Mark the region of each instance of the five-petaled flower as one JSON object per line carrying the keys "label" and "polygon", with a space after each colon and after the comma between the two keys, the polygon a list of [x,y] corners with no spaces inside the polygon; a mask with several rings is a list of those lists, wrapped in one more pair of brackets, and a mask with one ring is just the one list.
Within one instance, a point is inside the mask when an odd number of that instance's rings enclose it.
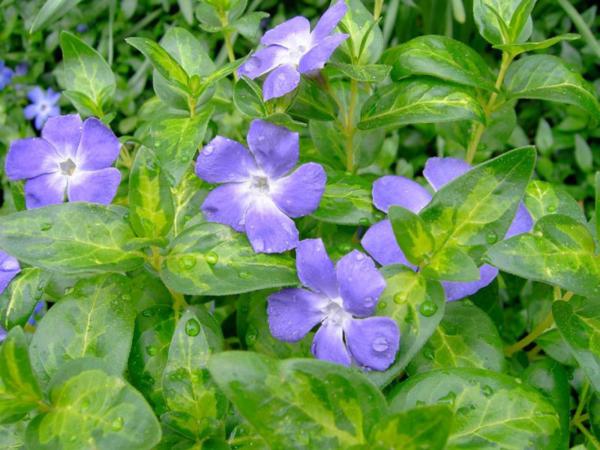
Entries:
{"label": "five-petaled flower", "polygon": [[49,118],[41,133],[41,137],[19,139],[11,143],[6,159],[6,173],[10,180],[26,180],[25,187],[26,205],[28,209],[64,202],[65,194],[70,201],[82,201],[109,204],[115,196],[121,177],[120,172],[112,166],[120,151],[120,143],[111,130],[96,118],[88,118],[83,123],[79,115],[74,114]]}
{"label": "five-petaled flower", "polygon": [[60,93],[55,92],[50,87],[46,92],[39,87],[34,87],[27,95],[31,103],[24,108],[24,116],[29,120],[34,120],[34,125],[37,130],[41,129],[49,117],[59,116],[60,112],[60,108],[57,104],[60,98]]}
{"label": "five-petaled flower", "polygon": [[249,150],[238,142],[218,136],[202,149],[196,163],[196,175],[208,183],[224,183],[208,194],[202,206],[202,210],[207,220],[228,225],[238,231],[246,233],[255,252],[278,253],[295,248],[298,243],[298,231],[292,218],[298,218],[312,213],[318,206],[325,188],[326,175],[322,166],[315,163],[303,164],[292,173],[288,174],[297,164],[299,156],[299,135],[285,128],[260,120],[253,120],[247,138]]}
{"label": "five-petaled flower", "polygon": [[[432,197],[426,189],[414,181],[400,176],[384,176],[374,182],[372,192],[374,206],[386,213],[390,207],[396,205],[417,213],[429,203]],[[407,259],[398,245],[393,232],[391,222],[386,219],[375,224],[369,228],[363,237],[361,243],[364,249],[381,265],[400,264],[415,268]],[[423,175],[434,190],[438,190],[453,180],[470,170],[470,165],[462,160],[454,158],[436,158],[429,159],[426,163]],[[442,282],[447,300],[452,301],[472,295],[492,282],[498,274],[498,269],[485,263],[480,268],[480,279],[472,282]],[[523,204],[520,204],[515,217],[505,237],[507,238],[529,231],[533,224],[531,216]]]}
{"label": "five-petaled flower", "polygon": [[265,80],[263,87],[263,96],[265,100],[280,97],[294,90],[299,84],[301,75],[313,72],[322,69],[335,50],[349,35],[340,33],[331,34],[346,12],[347,8],[344,0],[339,1],[325,12],[311,33],[310,22],[304,17],[298,16],[284,22],[265,33],[260,42],[264,47],[253,54],[238,70],[239,75],[254,79],[271,71]]}
{"label": "five-petaled flower", "polygon": [[3,60],[0,60],[0,90],[3,90],[12,80],[14,74],[13,70],[6,66]]}
{"label": "five-petaled flower", "polygon": [[310,289],[292,288],[282,290],[269,296],[267,309],[269,325],[272,335],[278,339],[288,342],[298,342],[313,328],[320,323],[312,343],[312,352],[317,358],[345,365],[356,364],[367,369],[386,370],[393,362],[399,347],[400,334],[397,323],[389,317],[372,316],[386,284],[385,280],[369,257],[355,249],[341,258],[334,267],[320,239],[308,239],[300,242],[296,250],[296,263],[298,275],[303,285]]}

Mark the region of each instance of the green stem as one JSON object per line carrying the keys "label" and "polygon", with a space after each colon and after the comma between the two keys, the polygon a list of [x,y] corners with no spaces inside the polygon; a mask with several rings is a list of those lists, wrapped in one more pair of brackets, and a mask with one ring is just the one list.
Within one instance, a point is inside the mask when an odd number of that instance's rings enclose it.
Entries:
{"label": "green stem", "polygon": [[107,62],[109,66],[112,66],[114,52],[113,27],[115,11],[115,0],[111,0],[109,6],[109,11],[108,34],[108,49]]}
{"label": "green stem", "polygon": [[[498,97],[498,93],[502,87],[507,71],[514,57],[503,51],[501,64],[495,84],[496,91],[491,94],[489,99],[484,108],[484,111],[487,121],[494,110],[495,104]],[[485,124],[479,123],[478,122],[472,135],[467,148],[466,160],[470,165],[473,161],[482,136],[485,130]]]}
{"label": "green stem", "polygon": [[383,0],[375,0],[374,4],[374,8],[373,15],[375,21],[377,21],[381,15],[383,4]]}
{"label": "green stem", "polygon": [[581,423],[581,415],[586,403],[590,385],[588,381],[585,379],[582,389],[581,393],[579,397],[579,402],[574,416],[570,424],[577,426],[578,423]]}
{"label": "green stem", "polygon": [[588,440],[597,449],[595,450],[600,450],[600,444],[596,438],[591,434],[583,424],[577,422],[576,426]]}
{"label": "green stem", "polygon": [[351,78],[350,91],[350,101],[347,113],[345,118],[344,131],[346,138],[345,142],[346,152],[346,169],[350,172],[354,172],[354,152],[353,143],[355,131],[354,120],[356,106],[358,94],[358,82]]}
{"label": "green stem", "polygon": [[564,10],[573,22],[578,30],[583,36],[586,41],[597,57],[600,58],[600,43],[596,39],[594,35],[584,20],[578,12],[572,5],[569,0],[557,0],[558,3]]}
{"label": "green stem", "polygon": [[549,328],[555,323],[551,312],[526,336],[520,340],[516,343],[510,346],[505,348],[504,352],[507,357],[509,357],[526,347],[534,341]]}

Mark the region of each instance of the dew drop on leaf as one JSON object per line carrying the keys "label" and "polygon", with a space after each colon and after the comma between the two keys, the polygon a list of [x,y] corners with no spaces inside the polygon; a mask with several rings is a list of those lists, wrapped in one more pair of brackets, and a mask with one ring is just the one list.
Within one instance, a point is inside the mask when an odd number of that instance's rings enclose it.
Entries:
{"label": "dew drop on leaf", "polygon": [[53,226],[53,224],[49,222],[45,222],[40,225],[40,230],[43,231],[49,231]]}
{"label": "dew drop on leaf", "polygon": [[482,391],[484,396],[487,397],[491,396],[494,392],[492,387],[488,385],[484,385],[486,386],[483,386]]}
{"label": "dew drop on leaf", "polygon": [[394,303],[398,304],[402,304],[404,300],[402,293],[399,292],[394,295],[393,298]]}
{"label": "dew drop on leaf", "polygon": [[245,338],[245,339],[247,346],[253,346],[256,341],[258,332],[256,328],[252,325],[251,324],[248,328]]}
{"label": "dew drop on leaf", "polygon": [[185,327],[185,331],[188,336],[192,336],[193,337],[198,335],[200,330],[200,325],[199,323],[196,319],[192,318],[186,322]]}
{"label": "dew drop on leaf", "polygon": [[210,252],[205,255],[205,259],[207,263],[211,265],[215,265],[218,261],[219,257],[217,256],[219,255],[214,252]]}
{"label": "dew drop on leaf", "polygon": [[498,238],[497,234],[494,232],[489,232],[486,236],[486,240],[489,245],[493,244],[497,242]]}
{"label": "dew drop on leaf", "polygon": [[247,279],[251,277],[251,275],[249,273],[245,272],[240,272],[239,275],[239,277],[243,279]]}
{"label": "dew drop on leaf", "polygon": [[123,427],[124,423],[124,421],[122,417],[117,417],[112,421],[111,426],[112,430],[116,431],[120,431]]}
{"label": "dew drop on leaf", "polygon": [[193,268],[196,264],[196,260],[193,256],[185,255],[179,261],[180,268],[185,270],[189,270]]}
{"label": "dew drop on leaf", "polygon": [[359,225],[364,226],[369,226],[370,224],[370,220],[368,218],[364,217],[359,219]]}
{"label": "dew drop on leaf", "polygon": [[436,304],[431,301],[427,300],[428,301],[423,302],[420,307],[419,309],[420,313],[424,316],[429,317],[435,314],[436,313],[438,308]]}
{"label": "dew drop on leaf", "polygon": [[156,347],[152,345],[150,345],[146,347],[146,351],[148,355],[152,356],[156,355],[157,351]]}

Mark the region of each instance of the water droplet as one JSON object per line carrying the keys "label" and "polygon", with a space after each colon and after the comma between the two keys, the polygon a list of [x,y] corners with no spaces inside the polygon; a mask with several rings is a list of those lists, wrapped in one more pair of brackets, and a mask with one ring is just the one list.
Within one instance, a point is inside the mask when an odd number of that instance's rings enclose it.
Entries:
{"label": "water droplet", "polygon": [[398,304],[402,304],[404,302],[404,298],[402,294],[402,293],[398,292],[400,293],[396,293],[393,298],[394,303]]}
{"label": "water droplet", "polygon": [[419,309],[420,313],[424,316],[429,317],[433,315],[437,312],[438,308],[436,304],[431,301],[427,300],[428,301],[423,302],[420,307]]}
{"label": "water droplet", "polygon": [[549,206],[548,207],[548,212],[551,213],[555,213],[557,209],[556,205],[551,205]]}
{"label": "water droplet", "polygon": [[40,230],[43,231],[49,231],[53,226],[53,224],[49,222],[45,222],[47,223],[42,223],[40,226]]}
{"label": "water droplet", "polygon": [[423,355],[426,359],[431,360],[435,359],[434,358],[434,354],[433,350],[429,347],[425,347],[423,350]]}
{"label": "water droplet", "polygon": [[384,337],[378,337],[376,338],[375,338],[372,344],[372,349],[376,352],[380,353],[384,352],[388,350],[389,346],[388,340]]}
{"label": "water droplet", "polygon": [[482,389],[483,395],[486,397],[490,397],[494,392],[492,387],[488,385],[484,385]]}
{"label": "water droplet", "polygon": [[188,255],[184,255],[186,256],[181,257],[179,261],[180,268],[184,269],[185,270],[189,270],[193,268],[196,264],[196,259],[192,256]]}
{"label": "water droplet", "polygon": [[361,261],[365,259],[365,255],[364,254],[359,252],[356,256],[356,260],[359,261]]}
{"label": "water droplet", "polygon": [[146,347],[146,351],[148,355],[152,356],[156,355],[157,351],[156,347],[152,345],[150,345]]}
{"label": "water droplet", "polygon": [[369,226],[370,224],[370,220],[368,218],[364,217],[359,219],[359,225],[364,226]]}
{"label": "water droplet", "polygon": [[240,272],[239,275],[240,278],[245,279],[249,279],[251,276],[252,275],[247,272]]}
{"label": "water droplet", "polygon": [[208,156],[212,154],[214,150],[214,146],[211,144],[206,145],[202,151],[202,153],[203,155]]}
{"label": "water droplet", "polygon": [[210,252],[205,255],[205,259],[207,263],[211,265],[215,265],[218,261],[218,254],[214,252]]}
{"label": "water droplet", "polygon": [[127,302],[131,300],[131,295],[126,293],[121,295],[121,300],[125,302]]}
{"label": "water droplet", "polygon": [[117,417],[112,421],[111,426],[112,430],[116,431],[120,431],[123,427],[124,423],[124,419],[121,417]]}
{"label": "water droplet", "polygon": [[256,341],[258,332],[256,328],[252,325],[251,324],[248,328],[245,338],[245,340],[248,347],[253,346]]}
{"label": "water droplet", "polygon": [[185,327],[185,331],[188,336],[192,336],[193,337],[198,335],[200,330],[200,325],[199,323],[196,319],[192,318],[186,322]]}
{"label": "water droplet", "polygon": [[366,307],[372,307],[374,305],[375,301],[376,300],[372,297],[367,297],[364,299],[364,303]]}
{"label": "water droplet", "polygon": [[145,317],[152,317],[154,313],[151,309],[147,309],[143,311],[142,314]]}
{"label": "water droplet", "polygon": [[383,301],[380,301],[377,306],[377,308],[380,312],[381,311],[385,310],[387,306],[387,302]]}
{"label": "water droplet", "polygon": [[489,232],[486,237],[486,240],[490,245],[496,243],[498,239],[498,237],[496,233],[492,231],[493,232]]}
{"label": "water droplet", "polygon": [[87,399],[83,399],[81,402],[81,409],[83,410],[85,410],[89,409],[90,405],[90,401]]}
{"label": "water droplet", "polygon": [[445,396],[440,398],[439,401],[440,403],[453,404],[455,400],[456,396],[457,395],[453,392],[451,391]]}

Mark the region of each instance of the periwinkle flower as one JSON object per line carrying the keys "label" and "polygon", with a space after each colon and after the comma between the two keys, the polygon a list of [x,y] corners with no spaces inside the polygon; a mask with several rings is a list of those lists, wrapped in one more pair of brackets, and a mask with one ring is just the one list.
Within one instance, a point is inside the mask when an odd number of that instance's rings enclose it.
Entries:
{"label": "periwinkle flower", "polygon": [[[374,182],[372,192],[374,205],[380,210],[387,213],[390,207],[396,205],[417,213],[429,203],[432,197],[426,189],[414,181],[400,176],[384,176]],[[363,237],[361,243],[364,249],[381,265],[402,264],[415,269],[413,265],[409,263],[396,241],[390,220],[386,219],[375,224],[369,228]],[[424,177],[435,191],[472,169],[470,165],[462,160],[454,158],[436,158],[427,160],[423,173]],[[470,282],[442,282],[448,301],[453,301],[472,295],[492,282],[498,274],[498,269],[485,263],[480,268],[480,279]],[[533,224],[532,218],[524,205],[520,204],[514,219],[506,234],[506,238],[529,231]]]}
{"label": "periwinkle flower", "polygon": [[60,113],[60,108],[57,104],[60,98],[60,93],[58,93],[49,88],[45,91],[39,87],[34,87],[27,95],[31,103],[24,108],[24,116],[29,120],[34,120],[34,125],[37,130],[41,129],[46,121],[51,117],[58,116]]}
{"label": "periwinkle flower", "polygon": [[20,63],[15,67],[15,75],[19,76],[23,76],[27,75],[29,68],[29,64],[25,61],[24,61]]}
{"label": "periwinkle flower", "polygon": [[279,253],[296,247],[298,243],[298,231],[292,219],[311,214],[318,206],[325,187],[326,175],[322,165],[314,163],[306,163],[289,173],[296,166],[299,156],[299,135],[285,128],[257,119],[250,124],[247,139],[249,150],[238,142],[218,136],[202,149],[196,163],[196,175],[207,182],[223,184],[209,193],[201,208],[207,220],[228,225],[238,231],[246,233],[255,252],[270,253]]}
{"label": "periwinkle flower", "polygon": [[63,202],[66,196],[69,201],[82,201],[109,204],[115,196],[121,177],[120,172],[112,165],[119,155],[120,143],[112,131],[97,118],[88,118],[83,123],[78,114],[73,114],[49,118],[42,130],[41,137],[19,139],[11,143],[6,159],[6,174],[10,180],[27,180],[25,184],[25,194],[26,206],[30,209]]}
{"label": "periwinkle flower", "polygon": [[296,250],[297,273],[302,284],[308,288],[289,288],[270,295],[267,310],[270,331],[275,338],[287,342],[298,342],[312,329],[320,324],[312,343],[312,352],[316,358],[350,366],[352,362],[367,369],[386,370],[393,362],[399,347],[400,333],[397,323],[389,317],[373,316],[380,296],[386,285],[385,280],[375,266],[373,260],[361,252],[354,250],[342,257],[335,266],[329,257],[321,239],[308,239],[300,242]]}
{"label": "periwinkle flower", "polygon": [[311,32],[310,23],[305,17],[298,16],[284,22],[265,33],[260,42],[263,47],[252,55],[238,70],[239,75],[254,79],[270,72],[266,78],[263,87],[263,96],[265,100],[280,97],[294,90],[299,84],[301,75],[320,70],[329,59],[335,50],[349,35],[340,33],[331,34],[346,12],[347,8],[344,0],[339,0],[336,4],[332,6],[325,12]]}
{"label": "periwinkle flower", "polygon": [[19,273],[21,269],[18,260],[15,258],[0,250],[0,294],[4,291],[15,276]]}
{"label": "periwinkle flower", "polygon": [[4,89],[6,86],[10,84],[14,75],[14,74],[13,70],[6,66],[4,61],[0,59],[0,91]]}

